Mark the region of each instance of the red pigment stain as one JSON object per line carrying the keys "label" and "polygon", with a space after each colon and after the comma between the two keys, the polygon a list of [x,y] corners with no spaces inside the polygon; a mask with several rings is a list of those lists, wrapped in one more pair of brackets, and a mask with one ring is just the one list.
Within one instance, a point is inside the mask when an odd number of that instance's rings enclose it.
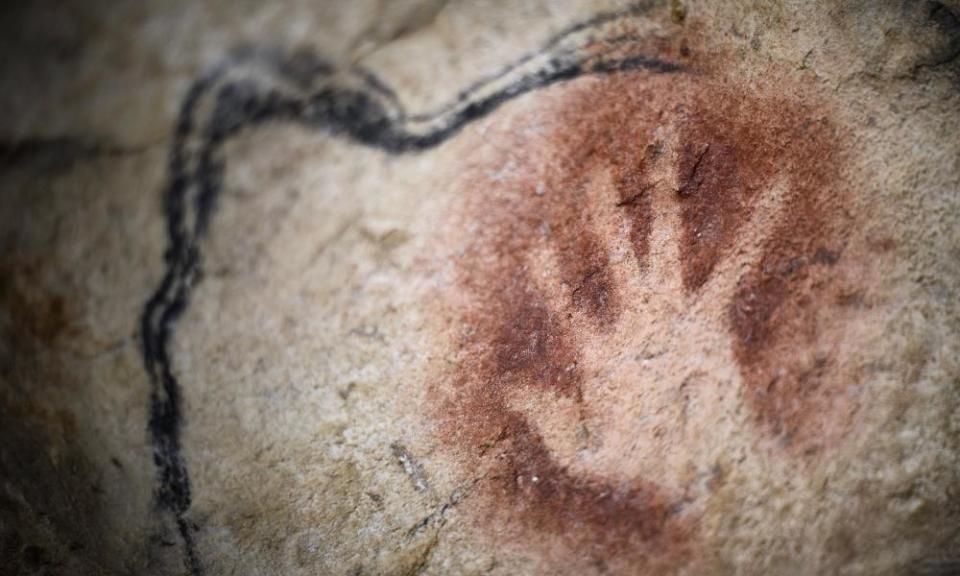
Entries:
{"label": "red pigment stain", "polygon": [[[763,243],[760,257],[735,281],[724,307],[731,350],[759,436],[782,437],[799,446],[824,445],[834,440],[818,436],[822,419],[830,417],[847,383],[834,372],[834,359],[809,353],[824,337],[822,312],[837,299],[831,272],[842,263],[850,188],[842,179],[842,148],[829,114],[806,103],[734,88],[697,73],[629,72],[601,78],[585,78],[538,93],[537,113],[546,129],[525,132],[506,122],[485,132],[485,140],[506,151],[465,169],[456,179],[463,198],[451,219],[456,229],[445,241],[449,246],[468,226],[472,234],[456,264],[456,284],[441,296],[450,326],[456,326],[451,367],[431,390],[440,437],[463,468],[476,473],[481,518],[496,524],[498,533],[529,542],[562,542],[576,557],[623,560],[629,572],[656,573],[696,562],[697,517],[680,512],[683,495],[669,492],[656,477],[617,482],[570,469],[554,457],[533,424],[511,402],[527,393],[555,395],[556,399],[580,404],[587,381],[577,344],[615,324],[625,308],[624,291],[611,270],[611,226],[601,226],[587,190],[599,175],[607,175],[620,226],[624,231],[639,273],[649,268],[654,217],[650,192],[658,183],[651,168],[670,161],[679,226],[675,233],[683,293],[696,299],[725,258],[732,257],[750,224],[754,206],[775,185],[786,190],[781,209],[790,216],[779,220]],[[550,253],[561,282],[562,305],[552,303],[538,283],[537,254]],[[509,157],[510,171],[491,179]]]}

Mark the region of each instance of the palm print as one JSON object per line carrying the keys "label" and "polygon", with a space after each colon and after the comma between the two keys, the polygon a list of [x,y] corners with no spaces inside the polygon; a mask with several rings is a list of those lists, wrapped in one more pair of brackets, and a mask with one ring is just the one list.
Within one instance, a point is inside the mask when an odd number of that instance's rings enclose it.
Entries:
{"label": "palm print", "polygon": [[442,439],[470,470],[478,471],[489,519],[525,534],[553,534],[607,559],[619,551],[650,551],[664,565],[687,558],[698,515],[726,472],[714,459],[746,423],[751,431],[751,449],[772,448],[792,457],[811,458],[840,440],[854,407],[846,392],[854,377],[834,349],[848,313],[841,297],[850,291],[843,252],[851,187],[843,183],[841,135],[829,117],[798,96],[751,94],[702,77],[638,73],[581,81],[539,95],[533,113],[523,108],[482,135],[496,146],[481,147],[458,180],[467,198],[452,217],[456,288],[445,293],[453,347],[450,371],[434,390]]}

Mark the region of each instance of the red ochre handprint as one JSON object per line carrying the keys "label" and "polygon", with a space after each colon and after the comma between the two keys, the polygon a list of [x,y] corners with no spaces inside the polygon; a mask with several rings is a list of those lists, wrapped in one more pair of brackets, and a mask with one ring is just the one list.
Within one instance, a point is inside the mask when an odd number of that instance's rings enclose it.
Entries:
{"label": "red ochre handprint", "polygon": [[844,183],[841,138],[825,113],[797,96],[752,94],[692,75],[658,75],[640,72],[587,80],[545,91],[501,127],[489,127],[483,137],[498,147],[466,170],[460,180],[465,196],[455,215],[455,287],[445,292],[455,345],[450,372],[434,390],[442,438],[469,470],[476,470],[489,517],[506,533],[550,535],[604,559],[639,554],[648,570],[689,559],[698,512],[725,475],[717,455],[732,449],[731,439],[749,437],[748,449],[782,450],[788,458],[808,458],[841,439],[848,413],[855,409],[844,390],[854,378],[834,349],[842,327],[841,287],[850,187]]}

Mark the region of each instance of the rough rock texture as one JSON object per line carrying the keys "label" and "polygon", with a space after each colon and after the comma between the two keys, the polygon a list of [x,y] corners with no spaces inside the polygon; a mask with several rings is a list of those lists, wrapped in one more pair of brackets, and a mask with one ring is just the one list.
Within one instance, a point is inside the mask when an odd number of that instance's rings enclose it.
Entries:
{"label": "rough rock texture", "polygon": [[957,2],[582,2],[369,2],[37,2],[4,8],[0,145],[0,567],[12,574],[747,574],[942,575],[960,572],[960,6]]}

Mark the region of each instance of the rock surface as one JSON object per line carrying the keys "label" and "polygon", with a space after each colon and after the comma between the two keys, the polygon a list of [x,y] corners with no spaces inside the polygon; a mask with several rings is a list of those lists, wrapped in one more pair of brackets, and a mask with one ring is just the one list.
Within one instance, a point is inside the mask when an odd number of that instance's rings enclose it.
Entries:
{"label": "rock surface", "polygon": [[960,568],[960,6],[955,2],[465,2],[35,3],[6,9],[0,151],[0,563],[16,574],[951,574]]}

